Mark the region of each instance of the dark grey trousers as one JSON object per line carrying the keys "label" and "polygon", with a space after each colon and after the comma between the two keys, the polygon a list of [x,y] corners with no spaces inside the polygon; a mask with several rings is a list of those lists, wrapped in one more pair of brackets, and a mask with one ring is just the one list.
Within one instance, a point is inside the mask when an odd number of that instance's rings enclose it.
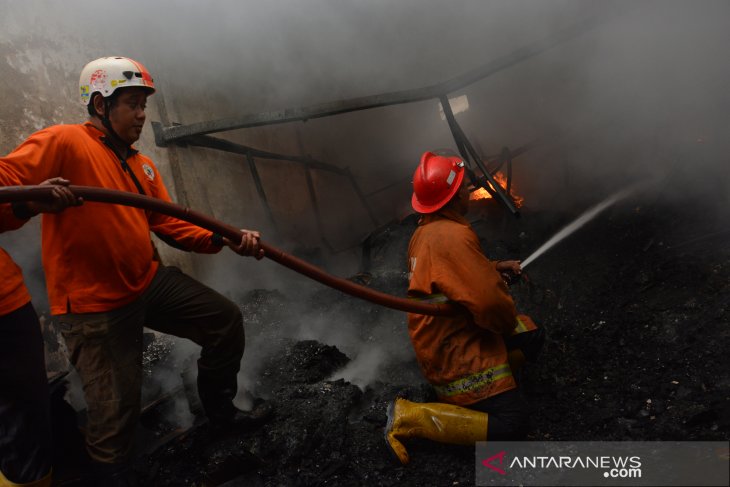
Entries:
{"label": "dark grey trousers", "polygon": [[[528,432],[529,424],[529,409],[519,389],[515,388],[468,406],[469,408],[489,414],[488,433],[488,440],[503,441],[524,440]],[[508,350],[519,349],[523,352],[528,362],[536,362],[545,340],[545,329],[539,326],[537,329],[510,336],[504,340]]]}
{"label": "dark grey trousers", "polygon": [[245,344],[242,314],[238,306],[220,294],[186,275],[176,268],[161,266],[148,288],[132,303],[109,312],[61,315],[58,320],[70,354],[71,362],[78,372],[83,383],[88,410],[86,441],[89,454],[96,462],[111,463],[123,463],[131,459],[134,430],[140,414],[142,376],[143,326],[164,333],[189,339],[202,347],[198,364],[201,401],[207,414],[232,408],[231,402],[236,393],[236,376],[239,370]]}

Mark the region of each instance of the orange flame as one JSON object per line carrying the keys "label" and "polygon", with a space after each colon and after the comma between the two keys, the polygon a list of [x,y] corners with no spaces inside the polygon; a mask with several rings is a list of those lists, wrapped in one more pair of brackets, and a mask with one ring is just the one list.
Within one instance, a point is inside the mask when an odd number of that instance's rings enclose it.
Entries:
{"label": "orange flame", "polygon": [[[483,188],[479,188],[470,194],[470,200],[474,201],[475,200],[488,199],[493,197]],[[507,179],[505,175],[501,172],[497,172],[492,176],[497,183],[506,191]],[[521,207],[524,201],[524,197],[517,195],[514,190],[514,185],[512,185],[510,195],[514,201],[517,208]]]}

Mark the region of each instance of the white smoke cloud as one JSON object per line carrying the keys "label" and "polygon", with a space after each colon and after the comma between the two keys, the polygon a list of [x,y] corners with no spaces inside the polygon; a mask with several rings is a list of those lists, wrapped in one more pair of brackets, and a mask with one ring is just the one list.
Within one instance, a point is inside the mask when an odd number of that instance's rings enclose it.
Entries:
{"label": "white smoke cloud", "polygon": [[362,389],[379,379],[382,367],[388,363],[390,358],[385,350],[377,346],[373,347],[363,347],[355,357],[342,369],[333,375],[330,380],[344,379],[346,381],[356,385]]}

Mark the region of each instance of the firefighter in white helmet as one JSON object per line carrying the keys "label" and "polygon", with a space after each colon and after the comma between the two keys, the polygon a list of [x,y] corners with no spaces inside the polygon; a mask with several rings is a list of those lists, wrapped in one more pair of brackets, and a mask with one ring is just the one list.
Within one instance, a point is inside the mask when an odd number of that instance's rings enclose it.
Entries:
{"label": "firefighter in white helmet", "polygon": [[478,441],[520,439],[526,435],[527,415],[525,406],[517,390],[514,375],[526,359],[534,361],[542,345],[543,333],[528,316],[518,315],[501,273],[521,273],[519,260],[492,262],[483,254],[478,238],[465,218],[469,202],[469,184],[463,159],[453,154],[425,152],[414,175],[412,206],[422,216],[409,245],[408,258],[410,275],[409,296],[428,302],[455,302],[463,312],[451,317],[408,314],[409,333],[421,370],[436,392],[439,402],[418,404],[399,397],[389,406],[385,436],[387,445],[401,463],[407,464],[410,458],[402,441],[416,437],[447,443],[469,445]]}
{"label": "firefighter in white helmet", "polygon": [[[191,340],[203,347],[198,362],[198,388],[201,401],[214,433],[238,426],[251,427],[260,423],[270,412],[267,405],[247,414],[232,405],[245,342],[242,315],[236,304],[173,267],[166,267],[155,259],[149,232],[154,232],[163,242],[183,250],[215,254],[225,245],[241,255],[263,257],[258,232],[244,230],[241,242],[233,242],[189,223],[167,216],[120,205],[85,205],[71,211],[42,217],[42,252],[51,312],[59,322],[72,362],[82,380],[87,404],[86,444],[99,485],[128,485],[132,478],[130,466],[134,430],[139,416],[142,375],[142,326]],[[125,57],[104,57],[88,63],[82,70],[79,85],[80,100],[88,109],[89,119],[85,124],[53,126],[35,133],[1,162],[11,168],[23,184],[36,184],[51,177],[65,177],[75,184],[135,192],[170,201],[170,197],[155,164],[132,145],[139,139],[146,117],[147,98],[155,92],[154,80],[143,64]]]}

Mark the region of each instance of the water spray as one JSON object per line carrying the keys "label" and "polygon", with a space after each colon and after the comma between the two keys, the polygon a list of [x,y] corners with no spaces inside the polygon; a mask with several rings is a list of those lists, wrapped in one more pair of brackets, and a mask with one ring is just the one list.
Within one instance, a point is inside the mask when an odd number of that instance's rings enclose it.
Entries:
{"label": "water spray", "polygon": [[644,184],[642,183],[620,191],[609,197],[600,203],[589,209],[568,225],[562,229],[534,252],[520,264],[523,269],[551,248],[593,219],[606,208],[627,197]]}

